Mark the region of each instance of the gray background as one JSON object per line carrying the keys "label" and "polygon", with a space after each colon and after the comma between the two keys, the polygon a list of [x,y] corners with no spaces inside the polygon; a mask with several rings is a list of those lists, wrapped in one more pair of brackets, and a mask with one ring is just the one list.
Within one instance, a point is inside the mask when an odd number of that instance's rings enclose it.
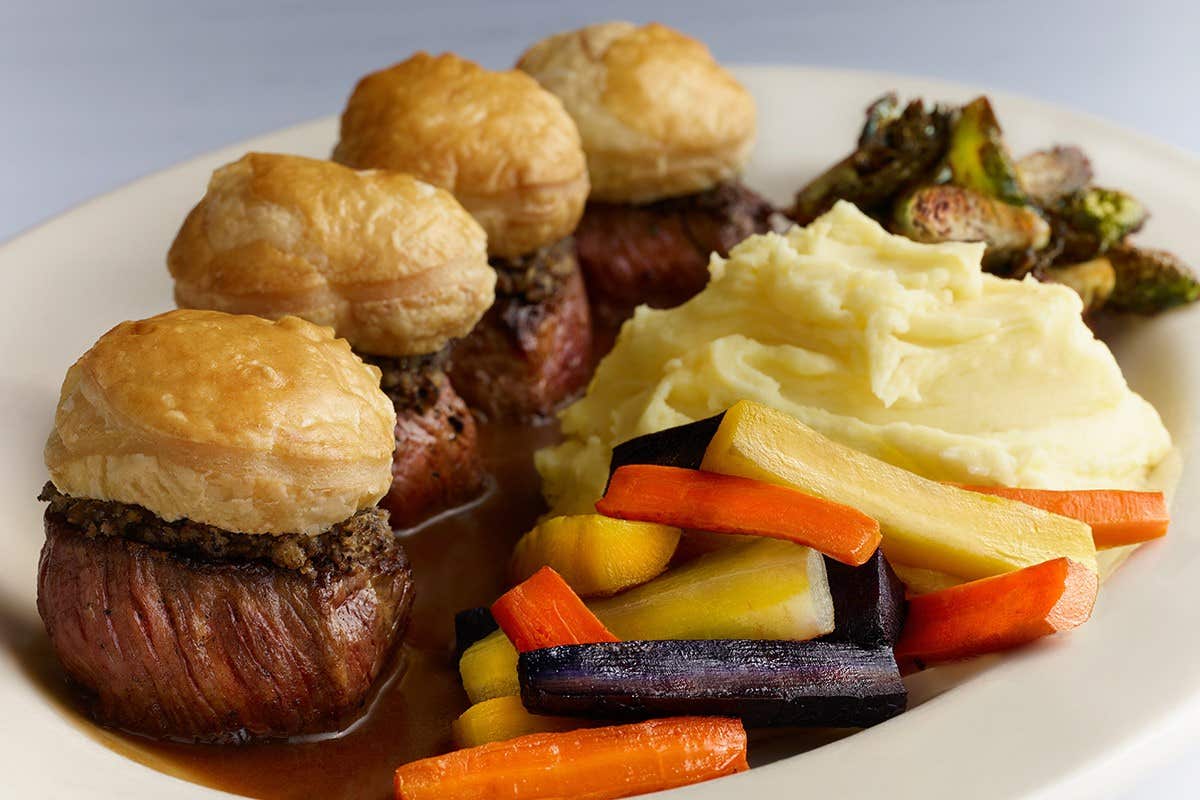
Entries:
{"label": "gray background", "polygon": [[[605,19],[660,20],[705,40],[721,60],[854,67],[927,75],[1022,93],[1094,113],[1191,151],[1200,153],[1200,2],[1131,0],[946,2],[923,0],[792,2],[536,2],[340,2],[134,2],[0,0],[0,241],[99,193],[212,148],[337,111],[358,76],[419,50],[454,50],[492,67],[508,66],[525,45],[547,33]],[[1190,755],[1140,781],[1128,798],[1192,797],[1200,783],[1200,746],[1192,745]]]}
{"label": "gray background", "polygon": [[260,133],[338,111],[357,77],[419,49],[455,49],[491,67],[509,66],[524,45],[550,32],[608,18],[665,21],[705,40],[723,61],[795,63],[882,69],[940,77],[1024,93],[1098,114],[1196,152],[1200,145],[1200,2],[1137,0],[944,2],[930,0],[763,2],[694,0],[690,2],[434,1],[420,3],[203,0],[199,2],[68,0],[0,0],[0,240],[104,191],[198,153]]}

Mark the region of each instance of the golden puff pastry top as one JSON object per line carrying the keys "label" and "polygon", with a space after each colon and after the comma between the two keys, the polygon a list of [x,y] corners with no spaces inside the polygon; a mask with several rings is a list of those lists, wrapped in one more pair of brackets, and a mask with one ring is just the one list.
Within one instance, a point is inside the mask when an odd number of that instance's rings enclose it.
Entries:
{"label": "golden puff pastry top", "polygon": [[451,339],[467,334],[493,303],[496,275],[487,262],[485,231],[449,193],[402,173],[352,170],[335,163],[289,155],[252,153],[215,171],[204,197],[188,216],[168,253],[167,263],[175,282],[175,300],[181,307],[204,308],[276,318],[291,314],[331,327],[361,352],[390,357],[437,352]]}
{"label": "golden puff pastry top", "polygon": [[332,157],[351,167],[401,170],[452,192],[486,229],[490,254],[511,259],[555,242],[574,232],[588,194],[587,168],[576,127],[558,99],[519,71],[492,72],[455,55],[418,53],[405,61],[362,78],[354,90],[341,118],[341,137]]}
{"label": "golden puff pastry top", "polygon": [[736,175],[748,159],[756,131],[756,109],[750,94],[714,60],[704,44],[664,25],[650,24],[639,27],[629,22],[609,22],[551,36],[530,47],[517,64],[560,98],[578,126],[588,160],[593,200],[640,203],[699,192]]}
{"label": "golden puff pastry top", "polygon": [[390,487],[395,418],[394,406],[379,388],[380,371],[363,363],[332,330],[291,316],[278,321],[201,310],[177,310],[141,321],[121,323],[105,334],[69,369],[63,384],[53,430],[45,448],[45,460],[55,487],[69,495],[141,505],[168,521],[183,518],[245,533],[317,533],[377,502]]}

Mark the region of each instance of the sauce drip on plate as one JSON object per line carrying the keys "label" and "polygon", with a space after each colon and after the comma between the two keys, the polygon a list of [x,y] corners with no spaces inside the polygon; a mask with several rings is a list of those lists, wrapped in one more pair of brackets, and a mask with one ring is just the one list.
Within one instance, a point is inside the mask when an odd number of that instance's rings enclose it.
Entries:
{"label": "sauce drip on plate", "polygon": [[[492,484],[482,500],[437,518],[403,537],[417,583],[415,605],[406,640],[388,674],[382,678],[368,714],[342,736],[284,742],[225,746],[156,742],[132,735],[104,731],[100,738],[123,755],[170,774],[228,792],[273,800],[320,797],[329,800],[392,797],[392,774],[399,764],[451,750],[450,723],[469,705],[460,683],[454,652],[454,614],[461,609],[490,604],[506,587],[506,568],[514,543],[545,510],[532,460],[533,451],[558,439],[557,424],[542,426],[481,426],[481,445]],[[400,663],[408,667],[397,679]]]}
{"label": "sauce drip on plate", "polygon": [[[545,510],[531,453],[560,439],[557,424],[542,426],[480,426],[480,442],[492,485],[483,499],[433,520],[402,536],[413,566],[417,594],[408,634],[391,667],[381,677],[367,713],[350,730],[338,736],[242,745],[200,745],[158,741],[97,726],[79,711],[41,628],[33,625],[20,638],[21,659],[30,677],[61,709],[95,739],[121,755],[162,772],[225,792],[263,799],[382,800],[393,797],[393,772],[403,763],[451,750],[450,723],[468,706],[454,658],[454,616],[459,610],[489,604],[507,587],[507,565],[514,544]],[[844,737],[850,730],[777,730],[752,732],[752,764],[765,764]]]}

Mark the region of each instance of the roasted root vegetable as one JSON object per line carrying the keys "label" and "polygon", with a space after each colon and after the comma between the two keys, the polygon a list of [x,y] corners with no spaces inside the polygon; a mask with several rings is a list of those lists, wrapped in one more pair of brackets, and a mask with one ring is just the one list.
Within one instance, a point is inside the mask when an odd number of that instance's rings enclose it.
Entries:
{"label": "roasted root vegetable", "polygon": [[1200,283],[1193,272],[1177,257],[1166,251],[1135,247],[1126,243],[1110,248],[1107,255],[1115,270],[1115,286],[1108,305],[1117,310],[1141,314],[1153,314],[1200,299]]}
{"label": "roasted root vegetable", "polygon": [[723,414],[714,416],[683,425],[640,436],[617,445],[613,450],[610,462],[610,475],[620,467],[633,464],[652,464],[698,470],[708,444],[720,424]]}
{"label": "roasted root vegetable", "polygon": [[834,630],[834,612],[823,558],[814,550],[786,542],[762,539],[719,550],[672,569],[652,581],[611,598],[595,601],[590,606],[612,632],[622,639],[810,639]]}
{"label": "roasted root vegetable", "polygon": [[787,414],[750,401],[741,401],[728,410],[708,450],[702,467],[707,470],[774,482],[859,509],[879,522],[883,533],[882,549],[891,562],[950,574],[966,581],[1007,572],[1066,555],[1095,573],[1096,559],[1091,530],[1086,524],[1003,498],[991,497],[931,481],[828,439]]}
{"label": "roasted root vegetable", "polygon": [[460,658],[469,647],[496,630],[498,626],[489,608],[483,607],[462,610],[455,615],[455,632],[456,652]]}
{"label": "roasted root vegetable", "polygon": [[846,642],[865,647],[892,646],[899,636],[905,617],[905,587],[881,551],[877,551],[866,564],[856,567],[848,566],[827,558],[826,567],[834,608],[835,630],[824,638],[828,640]]}
{"label": "roasted root vegetable", "polygon": [[920,101],[913,101],[901,109],[894,95],[887,95],[871,105],[867,113],[867,120],[855,151],[819,176],[797,193],[788,215],[800,224],[807,224],[830,208],[840,199],[848,200],[865,211],[873,211],[933,168],[945,151],[953,112],[941,107],[928,108]]}
{"label": "roasted root vegetable", "polygon": [[1090,184],[1093,178],[1093,172],[1089,159],[1080,148],[1072,146],[1057,146],[1048,150],[1036,151],[1020,159],[1015,165],[1022,188],[1029,199],[1043,207],[1053,207],[1065,198],[1083,189]]}
{"label": "roasted root vegetable", "polygon": [[465,650],[459,661],[459,672],[465,692],[473,705],[491,699],[519,694],[520,690],[516,672],[518,653],[510,641],[502,631],[496,631],[473,644]]}
{"label": "roasted root vegetable", "polygon": [[522,653],[518,667],[524,705],[539,712],[611,719],[639,719],[648,717],[700,714],[740,717],[747,727],[789,726],[862,727],[876,724],[904,711],[908,696],[890,648],[864,648],[845,643],[823,641],[695,640],[691,641],[630,641],[613,644],[567,646]]}
{"label": "roasted root vegetable", "polygon": [[508,800],[610,800],[692,784],[747,770],[745,730],[739,720],[711,717],[691,717],[651,720],[640,723],[563,732],[534,734],[417,761],[400,767],[394,775],[396,800],[486,800],[493,797]]}
{"label": "roasted root vegetable", "polygon": [[456,746],[462,748],[475,747],[493,742],[503,741],[531,734],[573,730],[590,726],[587,720],[544,715],[529,713],[519,696],[505,696],[491,699],[472,705],[452,723],[452,733]]}
{"label": "roasted root vegetable", "polygon": [[491,607],[492,613],[501,629],[519,652],[559,645],[611,641],[617,640],[557,573],[549,567],[543,567],[532,576],[503,594]]}
{"label": "roasted root vegetable", "polygon": [[937,185],[915,189],[897,202],[893,212],[893,228],[899,233],[915,241],[929,243],[956,241],[987,243],[985,264],[991,270],[1020,258],[1029,251],[1036,251],[1046,246],[1050,238],[1050,225],[1031,207],[1013,205],[971,189],[950,185]]}
{"label": "roasted root vegetable", "polygon": [[553,517],[543,521],[521,539],[514,549],[511,571],[515,580],[522,581],[547,565],[555,570],[578,595],[585,597],[611,595],[654,578],[665,570],[679,543],[680,529],[666,525],[610,518],[596,514]]}
{"label": "roasted root vegetable", "polygon": [[742,538],[693,529],[684,531],[681,537],[679,546],[673,559],[673,563],[677,565],[685,563],[697,557],[736,545],[746,541]]}
{"label": "roasted root vegetable", "polygon": [[1095,571],[1064,557],[1013,572],[911,598],[904,630],[895,648],[896,659],[903,665],[912,666],[966,658],[1011,648],[1050,634],[1072,629],[1084,623],[1090,616],[1097,595],[1098,581]]}
{"label": "roasted root vegetable", "polygon": [[904,586],[908,597],[938,591],[962,584],[964,579],[938,571],[912,567],[894,562],[891,567]]}
{"label": "roasted root vegetable", "polygon": [[1026,201],[1015,164],[1004,142],[1001,129],[987,97],[981,96],[962,107],[951,133],[946,158],[953,182],[957,185],[1010,204],[1023,205]]}
{"label": "roasted root vegetable", "polygon": [[857,510],[785,487],[757,480],[675,467],[652,465],[625,465],[612,474],[607,491],[596,507],[601,514],[622,519],[658,523],[719,533],[768,537],[790,541],[810,547],[840,562],[855,566],[865,563],[879,546],[881,536],[878,522]]}
{"label": "roasted root vegetable", "polygon": [[[811,549],[781,541],[764,539],[736,544],[671,569],[654,580],[616,596],[591,602],[590,608],[612,633],[624,639],[812,639],[835,630],[834,608],[822,555]],[[517,652],[507,637],[498,631],[468,648],[459,664],[464,687],[472,702],[519,692],[516,672]]]}
{"label": "roasted root vegetable", "polygon": [[1007,498],[1063,516],[1079,520],[1090,525],[1097,549],[1145,542],[1166,535],[1170,521],[1170,516],[1163,492],[1115,490],[1110,489],[1062,491],[985,486],[962,486],[971,491]]}

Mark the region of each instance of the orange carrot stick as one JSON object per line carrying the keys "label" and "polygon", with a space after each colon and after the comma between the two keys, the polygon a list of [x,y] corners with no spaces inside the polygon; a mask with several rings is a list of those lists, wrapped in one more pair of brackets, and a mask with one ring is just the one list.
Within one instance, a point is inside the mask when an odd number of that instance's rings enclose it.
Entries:
{"label": "orange carrot stick", "polygon": [[1089,618],[1097,595],[1098,577],[1093,571],[1067,558],[1059,558],[1012,572],[909,598],[907,619],[895,650],[896,659],[906,666],[966,658],[1017,646],[1043,636],[1077,627]]}
{"label": "orange carrot stick", "polygon": [[659,465],[627,465],[616,469],[604,497],[595,505],[600,514],[621,519],[659,523],[726,534],[750,535],[784,539],[811,547],[840,562],[855,566],[865,563],[880,545],[881,535],[878,522],[853,508],[832,502],[786,487],[747,478]]}
{"label": "orange carrot stick", "polygon": [[746,732],[738,719],[694,717],[656,719],[633,724],[555,733],[538,733],[412,762],[397,769],[394,782],[397,800],[547,800],[570,797],[576,800],[610,800],[692,784],[748,769]]}
{"label": "orange carrot stick", "polygon": [[495,620],[519,652],[561,645],[619,641],[587,607],[562,578],[551,567],[544,567],[532,576],[500,597],[491,608]]}
{"label": "orange carrot stick", "polygon": [[1014,500],[1060,515],[1080,520],[1091,526],[1096,548],[1106,548],[1139,543],[1165,536],[1171,518],[1162,492],[1112,490],[1063,491],[985,486],[961,485],[964,489]]}

